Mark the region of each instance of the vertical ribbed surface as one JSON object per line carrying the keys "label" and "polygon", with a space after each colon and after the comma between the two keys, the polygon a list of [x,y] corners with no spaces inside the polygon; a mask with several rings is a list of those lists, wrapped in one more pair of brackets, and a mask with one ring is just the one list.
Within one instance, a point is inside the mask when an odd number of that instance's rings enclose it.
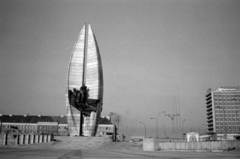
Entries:
{"label": "vertical ribbed surface", "polygon": [[80,34],[79,38],[74,47],[71,59],[69,68],[68,81],[68,89],[72,89],[74,88],[79,89],[82,85],[83,67],[84,52],[84,48],[85,30],[85,26],[84,26],[80,33]]}
{"label": "vertical ribbed surface", "polygon": [[[80,135],[80,118],[81,112],[74,107],[69,104],[68,94],[68,90],[73,90],[75,87],[78,91],[82,85],[83,74],[84,56],[85,34],[85,30],[86,26],[84,26],[81,31],[74,47],[70,61],[68,75],[67,80],[66,101],[69,130],[71,136]],[[87,53],[86,57],[85,82],[86,85],[89,90],[89,99],[94,99],[99,100],[102,104],[103,92],[103,77],[102,66],[99,51],[96,40],[90,25],[89,24],[88,30]],[[95,123],[91,128],[94,132],[95,127]],[[97,117],[100,115],[101,111],[98,111]],[[83,124],[86,126],[88,125]],[[85,132],[82,133],[85,134]],[[94,133],[89,133],[92,134]]]}
{"label": "vertical ribbed surface", "polygon": [[97,99],[102,98],[102,93],[101,91],[102,87],[101,85],[103,84],[99,81],[102,81],[101,74],[102,74],[102,70],[101,61],[99,58],[100,57],[99,54],[96,42],[91,26],[89,24],[88,37],[88,46],[87,63],[86,82],[86,86],[90,89],[89,94],[89,98],[92,99]]}

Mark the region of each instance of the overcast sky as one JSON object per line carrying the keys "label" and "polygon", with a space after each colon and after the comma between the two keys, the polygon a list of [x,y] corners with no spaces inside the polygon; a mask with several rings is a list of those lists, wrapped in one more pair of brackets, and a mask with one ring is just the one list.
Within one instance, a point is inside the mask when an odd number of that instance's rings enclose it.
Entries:
{"label": "overcast sky", "polygon": [[[165,111],[169,114],[173,114],[173,96],[180,96],[181,120],[186,119],[184,125],[186,130],[192,128],[196,130],[200,128],[205,131],[203,124],[207,125],[206,118],[205,95],[208,88],[216,89],[221,86],[240,86],[240,0],[145,0],[88,0],[84,1],[78,0],[0,0],[0,86],[1,90],[0,99],[0,112],[4,114],[25,114],[60,115],[66,113],[65,98],[66,79],[69,61],[72,49],[79,33],[85,23],[90,23],[96,36],[98,43],[102,60],[104,77],[104,102],[102,115],[107,115],[111,112],[115,112],[121,116],[120,123],[120,128],[123,133],[143,134],[141,122],[145,123],[148,129],[155,128],[155,121],[149,119],[157,116],[158,112]],[[166,126],[169,133],[171,128],[171,119],[160,115],[159,120],[159,127]]]}

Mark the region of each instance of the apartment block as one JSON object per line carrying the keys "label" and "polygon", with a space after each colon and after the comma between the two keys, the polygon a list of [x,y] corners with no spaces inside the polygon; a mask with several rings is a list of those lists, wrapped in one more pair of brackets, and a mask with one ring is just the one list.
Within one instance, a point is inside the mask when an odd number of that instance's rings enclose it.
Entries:
{"label": "apartment block", "polygon": [[207,124],[208,122],[207,129],[208,133],[225,134],[235,134],[240,133],[240,88],[239,86],[237,87],[221,87],[215,90],[207,89],[206,100],[207,121]]}

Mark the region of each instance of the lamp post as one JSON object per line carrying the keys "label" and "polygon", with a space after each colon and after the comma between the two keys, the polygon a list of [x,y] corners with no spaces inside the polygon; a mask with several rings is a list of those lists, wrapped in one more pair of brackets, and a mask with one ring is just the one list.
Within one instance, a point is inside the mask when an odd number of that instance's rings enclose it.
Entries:
{"label": "lamp post", "polygon": [[138,122],[144,125],[145,135],[144,137],[146,138],[146,127],[144,123],[142,122]]}
{"label": "lamp post", "polygon": [[165,111],[161,111],[163,112],[158,113],[157,118],[157,139],[158,137],[158,118],[160,114],[165,113]]}
{"label": "lamp post", "polygon": [[156,120],[156,138],[158,138],[158,123],[156,118],[149,118],[152,119]]}
{"label": "lamp post", "polygon": [[182,137],[183,135],[183,124],[185,121],[185,119],[183,119],[182,124]]}

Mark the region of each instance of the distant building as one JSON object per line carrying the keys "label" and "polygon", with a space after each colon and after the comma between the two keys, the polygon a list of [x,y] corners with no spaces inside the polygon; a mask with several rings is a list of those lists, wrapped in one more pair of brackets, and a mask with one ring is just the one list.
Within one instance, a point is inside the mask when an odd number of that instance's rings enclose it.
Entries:
{"label": "distant building", "polygon": [[[0,134],[1,132],[8,133],[15,133],[36,134],[53,134],[56,136],[67,136],[69,135],[69,131],[66,116],[47,116],[37,115],[39,116],[33,115],[14,115],[10,114],[8,115],[4,115],[0,114]],[[97,134],[97,136],[112,136],[114,142],[115,140],[116,142],[116,125],[112,124],[109,117],[100,117],[98,125]]]}
{"label": "distant building", "polygon": [[0,114],[1,125],[0,126],[0,132],[11,133],[17,133],[36,134],[45,134],[64,135],[64,136],[68,135],[68,125],[65,116],[44,116],[40,115],[36,116],[31,115],[14,115],[10,114],[8,115],[4,115]]}
{"label": "distant building", "polygon": [[115,140],[116,142],[116,127],[115,125],[111,123],[110,118],[111,117],[101,117],[99,121],[99,123],[97,131],[96,136],[112,136],[114,142]]}
{"label": "distant building", "polygon": [[235,136],[232,134],[235,134],[240,133],[240,87],[221,87],[214,91],[213,91],[209,88],[206,95],[206,100],[207,120],[207,124],[208,122],[207,129],[208,133],[217,134],[221,134],[226,137],[227,135],[231,136]]}

